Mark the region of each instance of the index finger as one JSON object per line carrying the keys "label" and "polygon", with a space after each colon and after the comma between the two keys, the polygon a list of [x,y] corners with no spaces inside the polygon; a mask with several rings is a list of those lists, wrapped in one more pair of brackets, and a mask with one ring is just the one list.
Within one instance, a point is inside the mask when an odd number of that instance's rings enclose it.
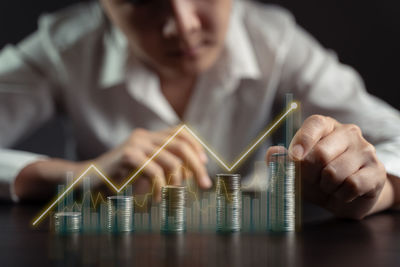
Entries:
{"label": "index finger", "polygon": [[185,129],[177,136],[188,142],[195,150],[199,155],[201,160],[202,160],[205,164],[208,160],[207,156],[203,147],[195,137],[186,129]]}
{"label": "index finger", "polygon": [[303,125],[297,132],[293,138],[289,147],[289,154],[293,159],[298,160],[302,160],[312,149],[321,139],[333,132],[339,123],[332,118],[320,115],[312,115],[304,121]]}

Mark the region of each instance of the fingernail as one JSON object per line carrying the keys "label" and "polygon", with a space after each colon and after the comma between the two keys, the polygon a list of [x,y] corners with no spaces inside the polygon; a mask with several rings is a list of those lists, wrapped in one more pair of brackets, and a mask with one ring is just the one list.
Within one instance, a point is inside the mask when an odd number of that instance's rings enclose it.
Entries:
{"label": "fingernail", "polygon": [[302,159],[304,151],[303,147],[301,145],[297,144],[298,145],[295,145],[292,149],[291,153],[294,158],[298,160]]}
{"label": "fingernail", "polygon": [[210,178],[211,177],[205,176],[204,176],[202,180],[203,182],[203,184],[206,188],[210,188],[212,186],[212,182]]}
{"label": "fingernail", "polygon": [[203,163],[207,163],[208,162],[208,158],[206,154],[207,153],[202,152],[201,154],[200,152],[200,158]]}

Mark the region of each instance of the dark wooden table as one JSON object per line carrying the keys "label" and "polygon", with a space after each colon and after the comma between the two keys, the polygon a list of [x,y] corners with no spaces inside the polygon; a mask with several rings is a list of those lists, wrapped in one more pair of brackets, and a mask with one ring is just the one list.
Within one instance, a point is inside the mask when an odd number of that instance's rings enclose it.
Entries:
{"label": "dark wooden table", "polygon": [[41,210],[41,206],[0,204],[0,266],[150,266],[268,266],[400,266],[400,213],[388,212],[372,216],[360,222],[304,215],[305,221],[301,232],[293,234],[243,233],[224,235],[212,233],[188,233],[180,235],[163,235],[156,233],[133,233],[125,235],[84,235],[56,236],[48,232],[47,225],[37,229],[30,226],[33,217]]}

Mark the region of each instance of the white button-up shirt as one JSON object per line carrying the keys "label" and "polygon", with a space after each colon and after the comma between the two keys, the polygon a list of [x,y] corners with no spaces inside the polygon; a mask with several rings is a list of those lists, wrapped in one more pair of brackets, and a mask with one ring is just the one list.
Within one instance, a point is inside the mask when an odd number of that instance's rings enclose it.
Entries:
{"label": "white button-up shirt", "polygon": [[[127,42],[122,34],[108,23],[98,3],[84,3],[51,15],[41,16],[38,31],[16,46],[6,46],[0,54],[0,196],[13,198],[13,180],[23,167],[38,159],[41,155],[6,149],[60,111],[67,115],[73,127],[79,156],[83,159],[94,158],[123,142],[136,127],[158,130],[184,123],[188,125],[226,162],[233,162],[259,135],[285,107],[283,99],[286,93],[290,93],[301,103],[303,119],[312,114],[330,115],[343,123],[354,123],[360,126],[367,140],[375,145],[380,159],[385,165],[387,172],[400,177],[400,119],[399,112],[380,100],[368,94],[358,74],[351,68],[339,63],[334,53],[326,50],[298,26],[290,14],[279,7],[234,0],[234,6],[223,52],[214,66],[200,77],[181,121],[160,90],[158,77],[128,53]],[[262,161],[267,147],[273,142],[268,138],[247,159],[238,171],[245,176],[250,174],[255,161]],[[224,170],[211,159],[207,167],[211,176]]]}

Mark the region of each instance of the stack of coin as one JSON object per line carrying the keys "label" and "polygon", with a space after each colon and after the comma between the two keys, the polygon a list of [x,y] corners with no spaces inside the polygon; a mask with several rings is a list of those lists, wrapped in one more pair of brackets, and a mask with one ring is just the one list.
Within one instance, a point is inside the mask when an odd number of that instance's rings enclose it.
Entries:
{"label": "stack of coin", "polygon": [[54,228],[55,232],[59,234],[80,232],[81,228],[82,217],[80,212],[58,212],[54,214]]}
{"label": "stack of coin", "polygon": [[290,161],[286,161],[286,169],[284,189],[284,213],[283,230],[286,231],[294,231],[295,229],[295,166],[294,162]]}
{"label": "stack of coin", "polygon": [[163,186],[162,189],[161,214],[161,232],[180,232],[185,231],[186,227],[186,214],[185,205],[186,191],[186,187],[182,186]]}
{"label": "stack of coin", "polygon": [[278,200],[277,198],[278,194],[276,192],[279,188],[278,189],[279,184],[277,184],[277,177],[276,173],[277,169],[277,163],[273,161],[269,161],[269,166],[270,180],[267,195],[268,216],[267,220],[267,224],[268,230],[272,230],[276,228],[277,222],[277,217],[278,212],[277,205]]}
{"label": "stack of coin", "polygon": [[268,211],[269,209],[268,220],[269,230],[276,231],[295,231],[295,164],[288,159],[287,153],[276,153],[271,156],[271,161],[269,162],[270,172],[270,182],[268,202]]}
{"label": "stack of coin", "polygon": [[216,188],[216,211],[217,231],[222,232],[226,232],[239,231],[241,227],[241,209],[242,205],[241,194],[241,178],[239,174],[216,174],[217,181]]}
{"label": "stack of coin", "polygon": [[128,232],[133,231],[133,215],[134,209],[133,200],[133,196],[126,196],[119,195],[115,196],[111,196],[107,197],[107,206],[108,220],[107,227],[110,232]]}

